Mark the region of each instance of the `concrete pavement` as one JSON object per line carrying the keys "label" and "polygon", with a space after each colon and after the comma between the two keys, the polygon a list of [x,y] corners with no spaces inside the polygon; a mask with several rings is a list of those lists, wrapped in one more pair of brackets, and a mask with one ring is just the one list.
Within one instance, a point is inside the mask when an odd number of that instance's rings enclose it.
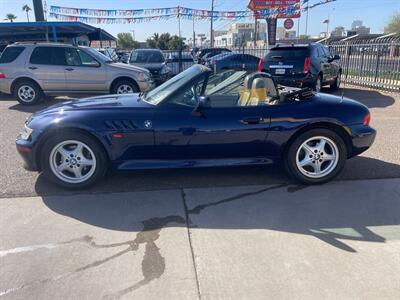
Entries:
{"label": "concrete pavement", "polygon": [[66,196],[51,196],[0,199],[0,299],[364,299],[400,299],[400,179],[380,180],[337,181],[321,186],[306,187],[280,183],[265,185],[201,188],[189,188],[158,191]]}

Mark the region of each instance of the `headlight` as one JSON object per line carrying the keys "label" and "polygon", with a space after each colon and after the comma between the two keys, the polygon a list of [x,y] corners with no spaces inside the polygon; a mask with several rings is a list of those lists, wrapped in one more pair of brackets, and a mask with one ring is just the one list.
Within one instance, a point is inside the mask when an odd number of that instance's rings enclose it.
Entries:
{"label": "headlight", "polygon": [[23,140],[28,140],[30,138],[33,131],[34,130],[30,128],[25,125],[24,126],[19,135],[19,138]]}
{"label": "headlight", "polygon": [[166,74],[170,72],[170,71],[169,67],[165,66],[164,66],[161,71],[161,74]]}
{"label": "headlight", "polygon": [[145,73],[142,72],[138,74],[138,77],[139,81],[146,81],[147,79],[147,77]]}

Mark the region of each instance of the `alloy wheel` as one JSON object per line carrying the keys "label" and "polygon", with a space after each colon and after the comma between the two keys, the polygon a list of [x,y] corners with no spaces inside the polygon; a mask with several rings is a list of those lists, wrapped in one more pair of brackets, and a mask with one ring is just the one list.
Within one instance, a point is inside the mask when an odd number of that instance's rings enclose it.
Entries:
{"label": "alloy wheel", "polygon": [[337,146],[334,141],[326,137],[322,136],[316,136],[309,139],[302,143],[297,151],[296,156],[296,165],[299,171],[304,175],[310,178],[318,179],[324,177],[328,175],[334,171],[338,163],[339,159],[339,151]]}
{"label": "alloy wheel", "polygon": [[125,84],[121,84],[123,85],[118,86],[117,90],[117,94],[125,94],[134,93],[133,88],[129,85]]}
{"label": "alloy wheel", "polygon": [[68,140],[60,143],[55,146],[50,153],[49,162],[51,169],[55,176],[56,176],[63,181],[69,183],[81,183],[89,179],[94,173],[96,169],[96,158],[92,149],[84,143],[76,140]]}
{"label": "alloy wheel", "polygon": [[21,101],[28,103],[34,101],[36,94],[35,89],[28,85],[23,85],[19,87],[18,92],[18,96]]}

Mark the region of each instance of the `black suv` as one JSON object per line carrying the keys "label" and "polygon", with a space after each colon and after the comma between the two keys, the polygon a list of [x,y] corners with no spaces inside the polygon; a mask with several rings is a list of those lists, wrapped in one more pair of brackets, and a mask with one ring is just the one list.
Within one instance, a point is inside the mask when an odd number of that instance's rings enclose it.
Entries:
{"label": "black suv", "polygon": [[265,57],[262,63],[262,71],[270,73],[278,84],[295,87],[309,87],[319,92],[323,86],[329,85],[331,89],[338,90],[340,85],[342,69],[337,61],[341,58],[337,55],[332,56],[327,47],[317,43],[303,45],[281,46],[273,47]]}

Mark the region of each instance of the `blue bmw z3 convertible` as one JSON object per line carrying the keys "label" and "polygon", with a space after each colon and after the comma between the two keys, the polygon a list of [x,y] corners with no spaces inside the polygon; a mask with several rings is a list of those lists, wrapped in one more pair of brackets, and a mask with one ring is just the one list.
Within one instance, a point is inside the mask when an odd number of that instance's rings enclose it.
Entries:
{"label": "blue bmw z3 convertible", "polygon": [[27,169],[41,172],[56,184],[69,188],[83,188],[98,182],[109,169],[118,170],[230,166],[281,163],[290,175],[303,184],[316,184],[325,182],[335,177],[341,170],[348,159],[368,149],[374,141],[376,131],[369,126],[370,114],[367,107],[355,101],[325,94],[316,94],[308,89],[290,89],[276,85],[270,75],[265,73],[248,74],[244,71],[225,70],[216,74],[205,66],[195,65],[150,92],[139,94],[111,95],[64,102],[34,114],[27,121],[16,141],[17,149],[23,158]]}

